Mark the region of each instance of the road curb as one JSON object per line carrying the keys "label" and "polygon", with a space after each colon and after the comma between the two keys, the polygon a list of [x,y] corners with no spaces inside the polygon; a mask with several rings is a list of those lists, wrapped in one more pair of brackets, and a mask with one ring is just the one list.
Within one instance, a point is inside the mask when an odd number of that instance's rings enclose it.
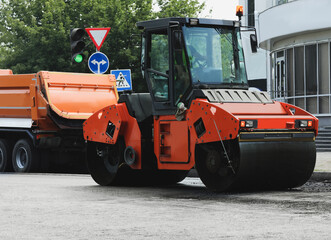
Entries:
{"label": "road curb", "polygon": [[[326,181],[331,181],[331,172],[313,172],[313,173],[310,179],[309,180],[313,181],[317,181],[321,182]],[[199,177],[197,172],[196,169],[193,169],[189,171],[188,176],[189,177]]]}

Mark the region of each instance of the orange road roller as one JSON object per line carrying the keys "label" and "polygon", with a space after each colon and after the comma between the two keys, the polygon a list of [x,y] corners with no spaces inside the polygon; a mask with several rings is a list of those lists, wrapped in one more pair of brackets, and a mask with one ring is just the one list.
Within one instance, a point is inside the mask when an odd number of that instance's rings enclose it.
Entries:
{"label": "orange road roller", "polygon": [[310,177],[314,169],[316,157],[315,140],[318,130],[318,119],[304,110],[286,103],[273,101],[266,92],[249,90],[241,40],[240,22],[210,19],[186,18],[168,18],[136,23],[137,27],[142,30],[142,51],[141,68],[150,93],[122,93],[116,104],[111,104],[96,112],[83,123],[84,138],[87,142],[87,164],[92,177],[99,185],[132,184],[172,184],[182,181],[192,168],[196,169],[200,178],[209,190],[218,192],[223,191],[261,189],[284,189],[297,187],[304,184]]}

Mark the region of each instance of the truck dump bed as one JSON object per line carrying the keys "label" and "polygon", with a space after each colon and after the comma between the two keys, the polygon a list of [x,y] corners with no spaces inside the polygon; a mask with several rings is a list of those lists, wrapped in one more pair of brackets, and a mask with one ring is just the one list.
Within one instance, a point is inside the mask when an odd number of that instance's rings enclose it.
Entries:
{"label": "truck dump bed", "polygon": [[0,75],[0,127],[6,127],[27,128],[34,127],[43,130],[47,130],[57,128],[68,128],[68,126],[73,126],[72,122],[81,122],[86,119],[99,109],[117,102],[118,96],[116,89],[116,81],[113,75],[80,74],[76,73],[52,72],[41,71],[36,74],[29,74],[13,75],[9,70],[4,70]]}

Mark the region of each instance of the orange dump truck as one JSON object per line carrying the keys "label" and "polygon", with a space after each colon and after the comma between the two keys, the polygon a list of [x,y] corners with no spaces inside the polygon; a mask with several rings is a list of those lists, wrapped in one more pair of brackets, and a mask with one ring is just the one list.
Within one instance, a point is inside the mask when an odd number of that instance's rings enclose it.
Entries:
{"label": "orange dump truck", "polygon": [[[113,75],[101,75],[55,72],[42,71],[35,74],[30,74],[14,75],[11,70],[0,70],[0,172],[13,170],[17,172],[34,172],[45,168],[47,160],[54,157],[59,161],[63,160],[65,156],[73,156],[82,155],[85,146],[83,136],[82,123],[94,113],[98,110],[110,104],[115,104],[118,98],[118,95],[115,87],[116,81]],[[81,163],[85,164],[83,158]]]}

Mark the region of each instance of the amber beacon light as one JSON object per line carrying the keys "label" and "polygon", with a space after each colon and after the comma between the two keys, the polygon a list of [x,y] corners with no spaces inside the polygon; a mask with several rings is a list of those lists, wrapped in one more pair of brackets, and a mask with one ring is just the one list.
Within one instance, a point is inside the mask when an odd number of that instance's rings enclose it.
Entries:
{"label": "amber beacon light", "polygon": [[242,5],[238,5],[237,7],[236,5],[236,16],[238,16],[240,22],[242,15],[243,17],[243,6]]}

